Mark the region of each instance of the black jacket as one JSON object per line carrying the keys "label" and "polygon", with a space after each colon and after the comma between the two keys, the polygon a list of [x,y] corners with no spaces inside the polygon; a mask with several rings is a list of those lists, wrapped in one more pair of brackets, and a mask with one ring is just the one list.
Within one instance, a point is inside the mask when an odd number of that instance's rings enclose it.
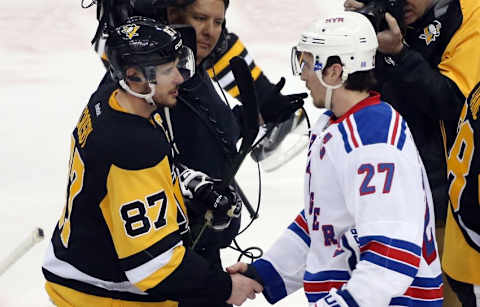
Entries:
{"label": "black jacket", "polygon": [[[237,153],[236,143],[240,136],[240,125],[235,114],[230,108],[218,95],[207,73],[202,68],[198,68],[196,74],[182,85],[180,89],[177,104],[171,111],[172,124],[175,141],[180,152],[178,160],[192,169],[201,171],[213,178],[222,179],[232,167],[232,161]],[[220,233],[210,229],[206,230],[196,248],[201,253],[208,253],[211,249],[212,255],[204,255],[208,258],[216,257],[219,248],[228,247],[238,231],[240,224],[240,218],[232,220],[230,227]],[[193,239],[195,239],[204,221],[203,217],[205,210],[203,205],[195,201],[189,201],[188,205]]]}
{"label": "black jacket", "polygon": [[[479,68],[474,68],[469,71],[464,68],[465,53],[456,48],[462,37],[469,37],[465,32],[471,31],[473,27],[467,27],[464,18],[465,13],[462,9],[459,0],[453,0],[447,4],[442,0],[436,3],[421,19],[409,26],[404,38],[407,45],[399,55],[389,57],[381,54],[377,55],[376,74],[382,98],[388,102],[404,116],[410,128],[426,168],[435,205],[437,222],[444,223],[448,201],[448,186],[446,174],[446,149],[450,148],[455,138],[457,121],[466,95],[479,77]],[[463,46],[463,48],[473,48],[474,41]]]}

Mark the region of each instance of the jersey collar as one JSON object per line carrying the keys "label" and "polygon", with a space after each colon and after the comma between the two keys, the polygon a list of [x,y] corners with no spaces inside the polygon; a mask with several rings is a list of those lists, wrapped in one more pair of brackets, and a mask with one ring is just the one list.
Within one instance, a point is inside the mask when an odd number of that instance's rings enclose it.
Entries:
{"label": "jersey collar", "polygon": [[369,93],[369,97],[368,97],[356,104],[340,117],[336,119],[333,116],[332,121],[332,123],[339,123],[352,114],[357,112],[362,109],[368,106],[374,105],[380,103],[380,95],[379,93],[374,91],[370,91]]}

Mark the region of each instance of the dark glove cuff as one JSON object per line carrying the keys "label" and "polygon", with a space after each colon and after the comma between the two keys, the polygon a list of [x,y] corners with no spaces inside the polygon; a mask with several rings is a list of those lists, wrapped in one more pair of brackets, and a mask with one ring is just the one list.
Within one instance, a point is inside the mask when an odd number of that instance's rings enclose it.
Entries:
{"label": "dark glove cuff", "polygon": [[252,279],[256,281],[262,285],[262,286],[264,285],[264,281],[263,280],[256,270],[254,266],[250,264],[247,264],[247,268],[246,272],[243,273],[243,275]]}

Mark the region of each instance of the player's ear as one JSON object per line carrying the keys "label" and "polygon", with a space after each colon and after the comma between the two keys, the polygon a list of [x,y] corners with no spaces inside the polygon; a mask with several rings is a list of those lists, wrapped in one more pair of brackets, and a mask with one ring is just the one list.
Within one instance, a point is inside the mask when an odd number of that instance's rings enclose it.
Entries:
{"label": "player's ear", "polygon": [[129,67],[126,71],[126,77],[127,81],[134,82],[145,82],[145,79],[142,73],[137,69],[133,67]]}
{"label": "player's ear", "polygon": [[338,80],[340,80],[343,72],[343,67],[342,65],[338,63],[335,63],[328,67],[327,68],[326,77],[332,81],[335,82]]}

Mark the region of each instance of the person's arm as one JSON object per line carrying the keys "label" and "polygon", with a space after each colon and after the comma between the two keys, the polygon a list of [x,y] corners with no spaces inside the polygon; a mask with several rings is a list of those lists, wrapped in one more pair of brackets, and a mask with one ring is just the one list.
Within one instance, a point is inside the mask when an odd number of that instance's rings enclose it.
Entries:
{"label": "person's arm", "polygon": [[455,82],[451,79],[443,74],[438,68],[432,68],[431,66],[418,51],[405,46],[399,55],[392,56],[394,68],[390,69],[390,73],[382,78],[393,80],[397,87],[406,89],[402,92],[406,99],[401,103],[406,103],[433,118],[444,120],[452,120],[458,118],[461,107],[465,98]]}
{"label": "person's arm", "polygon": [[[182,240],[183,227],[186,222],[185,207],[179,192],[178,184],[173,185],[168,158],[165,156],[160,162],[147,168],[133,169],[112,165],[106,187],[112,196],[100,206],[106,219],[119,260],[119,265],[130,282],[140,290],[160,299],[176,300],[205,299],[211,302],[225,302],[234,294],[244,299],[250,294],[242,290],[238,293],[239,282],[245,282],[250,289],[258,284],[246,278],[237,279],[237,284],[232,284],[232,278],[218,267],[210,264],[204,259],[186,246]],[[239,302],[239,298],[235,298],[234,302]]]}
{"label": "person's arm", "polygon": [[288,227],[288,228],[282,235],[265,254],[261,259],[255,261],[246,272],[246,265],[242,271],[241,266],[235,267],[251,278],[256,280],[263,285],[263,293],[266,299],[269,303],[273,304],[299,289],[303,286],[303,278],[305,270],[306,259],[310,244],[310,239],[308,227],[305,217],[303,210]]}
{"label": "person's arm", "polygon": [[472,2],[462,7],[462,24],[452,37],[443,54],[438,67],[432,67],[418,51],[403,45],[403,38],[396,21],[392,16],[386,13],[386,18],[389,25],[389,30],[378,33],[379,51],[384,54],[388,69],[383,70],[381,78],[393,80],[396,87],[403,90],[406,99],[403,103],[409,103],[412,108],[417,108],[432,118],[444,120],[457,120],[465,98],[480,78],[480,57],[471,55],[476,54],[480,43],[480,10],[471,8],[479,5]]}

